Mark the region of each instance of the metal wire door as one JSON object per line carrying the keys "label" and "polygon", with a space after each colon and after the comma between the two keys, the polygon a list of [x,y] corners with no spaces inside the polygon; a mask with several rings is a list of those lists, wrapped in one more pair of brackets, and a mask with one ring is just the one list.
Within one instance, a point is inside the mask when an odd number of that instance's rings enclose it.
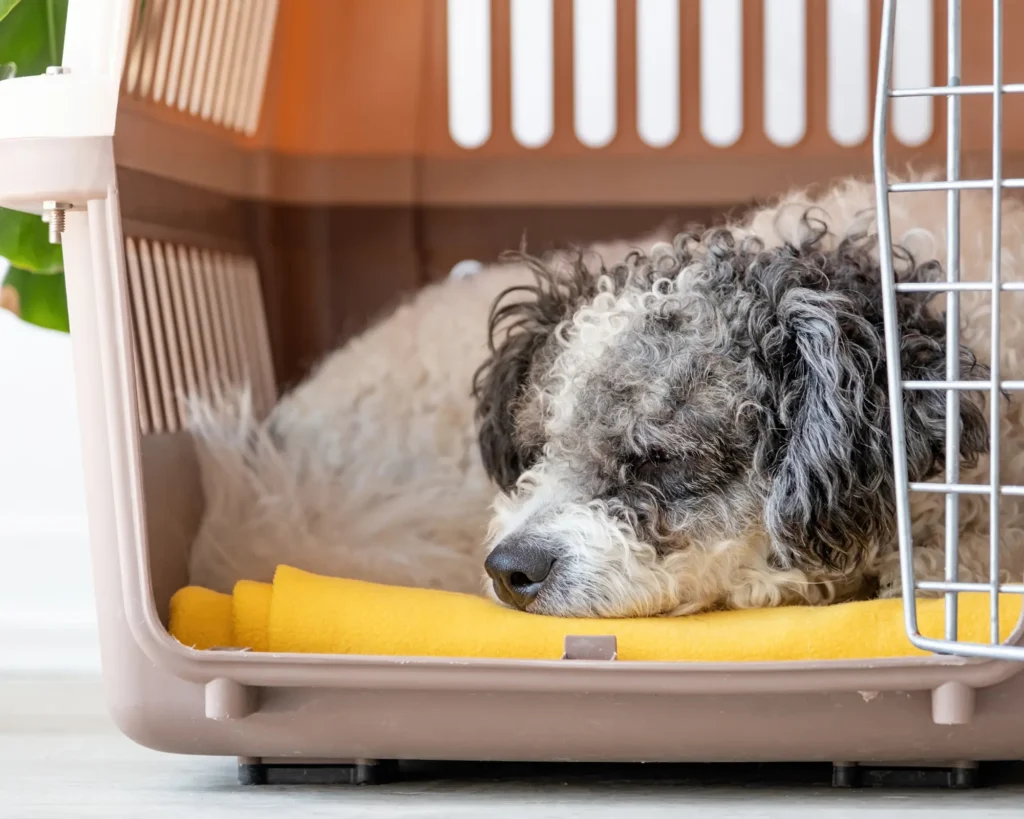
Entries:
{"label": "metal wire door", "polygon": [[[943,86],[907,89],[892,89],[893,41],[898,0],[884,0],[873,141],[888,380],[890,398],[898,531],[906,631],[912,643],[923,650],[972,657],[1024,660],[1024,646],[1000,645],[999,621],[1000,593],[1024,594],[1024,583],[1000,583],[999,526],[1001,496],[1024,495],[1024,487],[1000,484],[1000,391],[1024,389],[1024,382],[1000,379],[1000,299],[1002,292],[1024,290],[1024,283],[1000,281],[1001,233],[1001,206],[1004,189],[1024,187],[1024,180],[1003,177],[1003,94],[1024,93],[1024,83],[1003,84],[1003,0],[993,0],[993,77],[991,85],[961,85],[961,0],[947,0],[947,82]],[[895,281],[889,205],[890,192],[946,191],[947,203],[947,266],[945,282],[904,284]],[[931,182],[889,183],[886,144],[890,102],[894,97],[943,97],[947,98],[946,180]],[[900,333],[896,312],[896,292],[923,291],[946,293],[946,381],[904,381],[901,374]],[[944,390],[946,395],[945,483],[911,483],[908,479],[902,394],[906,390]],[[943,581],[917,581],[914,574],[909,495],[924,492],[945,494],[945,569]],[[960,282],[960,192],[971,188],[992,191],[991,269],[988,282]],[[961,381],[959,370],[960,321],[959,294],[971,290],[991,293],[991,373],[986,381]],[[987,485],[959,483],[960,392],[967,390],[987,391],[989,397],[990,467]],[[965,583],[958,580],[959,497],[968,493],[988,496],[990,580],[986,583]],[[989,95],[992,100],[992,163],[989,179],[961,179],[961,100],[964,95]],[[958,642],[958,593],[987,592],[990,600],[990,639],[988,643]],[[944,639],[934,639],[919,634],[916,591],[944,592],[945,602]]]}

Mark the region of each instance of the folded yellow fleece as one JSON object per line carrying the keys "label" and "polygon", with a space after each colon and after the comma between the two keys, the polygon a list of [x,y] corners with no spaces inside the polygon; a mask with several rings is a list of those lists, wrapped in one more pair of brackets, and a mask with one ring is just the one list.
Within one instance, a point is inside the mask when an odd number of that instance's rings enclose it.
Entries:
{"label": "folded yellow fleece", "polygon": [[[291,653],[551,659],[561,657],[566,635],[615,635],[619,659],[630,660],[734,661],[873,658],[924,655],[904,637],[902,603],[898,600],[876,600],[821,607],[795,607],[631,619],[569,619],[514,611],[470,595],[402,588],[318,575],[281,565],[270,585],[243,580],[230,596],[193,586],[180,590],[171,600],[171,633],[181,644],[200,649],[227,647]],[[958,608],[962,640],[987,642],[989,606],[986,594],[963,594]],[[943,600],[921,600],[918,607],[921,632],[931,637],[943,636]],[[1021,612],[1021,596],[1000,596],[1000,634],[1005,640],[1014,631]]]}
{"label": "folded yellow fleece", "polygon": [[[560,618],[515,612],[483,599],[456,593],[397,587],[319,576],[281,565],[272,584],[241,581],[230,596],[198,587],[182,588],[171,600],[170,632],[182,644],[199,649],[233,647],[265,652],[535,659],[561,658],[566,635],[616,635],[620,660],[713,662],[816,660],[921,656],[904,635],[902,605],[900,600],[877,600],[822,607],[795,607],[700,614],[683,617],[606,620]],[[960,594],[960,639],[983,642],[989,637],[989,600],[986,594]],[[923,634],[942,637],[944,602],[940,599],[919,601],[919,624]],[[1021,612],[1021,596],[1001,596],[1001,634],[1004,639],[1013,632]]]}

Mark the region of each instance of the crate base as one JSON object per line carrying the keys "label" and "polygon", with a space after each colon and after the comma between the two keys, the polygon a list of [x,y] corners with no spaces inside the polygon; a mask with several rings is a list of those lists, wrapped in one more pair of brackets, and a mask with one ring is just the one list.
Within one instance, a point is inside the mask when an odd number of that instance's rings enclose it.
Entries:
{"label": "crate base", "polygon": [[[400,763],[396,760],[367,760],[349,763],[332,762],[326,763],[308,761],[297,763],[241,758],[238,764],[238,783],[246,786],[269,785],[351,786],[358,785],[378,785],[396,782],[401,779]],[[837,762],[832,765],[832,786],[836,788],[923,789],[975,789],[980,783],[978,763],[964,761],[940,765],[889,765]]]}

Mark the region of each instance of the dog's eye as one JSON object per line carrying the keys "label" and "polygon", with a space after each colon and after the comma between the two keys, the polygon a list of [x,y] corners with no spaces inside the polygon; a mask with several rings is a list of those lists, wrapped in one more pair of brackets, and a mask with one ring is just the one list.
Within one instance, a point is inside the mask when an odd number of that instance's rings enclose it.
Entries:
{"label": "dog's eye", "polygon": [[654,447],[642,453],[634,452],[623,455],[622,460],[624,466],[633,477],[643,478],[647,476],[651,477],[662,469],[676,460],[670,452],[664,449]]}
{"label": "dog's eye", "polygon": [[653,464],[664,464],[670,462],[672,458],[671,454],[665,450],[660,448],[653,448],[647,451],[645,460]]}

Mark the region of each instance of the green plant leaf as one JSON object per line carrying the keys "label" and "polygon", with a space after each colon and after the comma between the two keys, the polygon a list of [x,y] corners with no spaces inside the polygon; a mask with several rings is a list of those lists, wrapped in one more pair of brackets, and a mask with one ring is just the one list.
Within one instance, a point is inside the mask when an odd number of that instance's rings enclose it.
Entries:
{"label": "green plant leaf", "polygon": [[67,13],[67,0],[21,0],[12,4],[10,0],[0,0],[0,64],[12,63],[16,66],[17,76],[41,75],[49,65],[59,64],[62,52]]}
{"label": "green plant leaf", "polygon": [[63,272],[62,250],[60,246],[50,244],[47,225],[36,215],[0,208],[0,256],[9,260],[12,266],[21,268],[36,274],[54,274]]}
{"label": "green plant leaf", "polygon": [[0,0],[0,22],[22,1],[20,0]]}
{"label": "green plant leaf", "polygon": [[[65,332],[69,330],[61,248],[49,243],[47,226],[36,216],[0,208],[0,255],[12,262],[0,286],[0,307],[14,313],[27,322],[46,328]],[[44,73],[48,65],[59,65],[63,49],[68,0],[0,0],[0,81],[15,76],[30,76]]]}
{"label": "green plant leaf", "polygon": [[63,38],[63,34],[64,28],[62,27],[59,35],[57,29],[58,24],[57,17],[56,0],[47,0],[47,44],[49,48],[50,65],[59,65],[62,57],[63,48],[58,47],[58,37]]}
{"label": "green plant leaf", "polygon": [[17,267],[10,267],[0,286],[0,306],[16,315],[26,322],[48,329],[69,333],[69,324],[64,275],[39,275]]}

